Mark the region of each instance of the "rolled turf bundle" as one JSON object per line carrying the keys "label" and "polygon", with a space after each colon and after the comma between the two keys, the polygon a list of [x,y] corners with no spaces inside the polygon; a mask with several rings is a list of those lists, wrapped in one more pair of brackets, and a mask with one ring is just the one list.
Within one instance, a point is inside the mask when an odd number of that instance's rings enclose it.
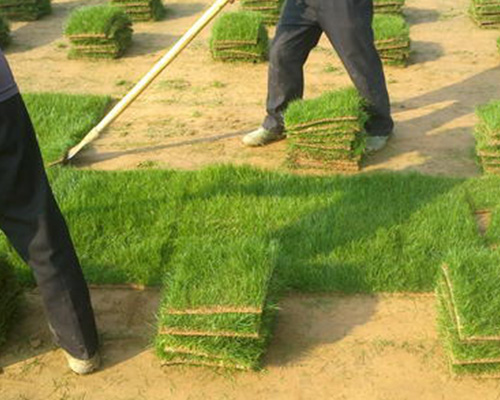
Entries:
{"label": "rolled turf bundle", "polygon": [[4,17],[0,15],[0,48],[3,49],[9,44],[11,40],[10,33],[10,27],[8,22],[5,17]]}
{"label": "rolled turf bundle", "polygon": [[395,15],[374,15],[373,27],[375,38],[375,45],[384,64],[398,66],[406,66],[410,53],[410,45],[409,26],[403,17]]}
{"label": "rolled turf bundle", "polygon": [[[274,307],[270,295],[270,284],[276,262],[277,246],[258,231],[250,236],[244,233],[244,227],[250,227],[256,217],[251,211],[245,217],[240,211],[242,204],[232,204],[227,197],[215,202],[205,200],[193,201],[183,210],[182,224],[178,228],[179,237],[186,238],[177,241],[172,259],[175,269],[167,276],[164,296],[160,310],[156,343],[157,353],[165,364],[185,364],[208,365],[244,369],[257,367],[268,340]],[[223,209],[225,214],[225,221],[213,218]]]}
{"label": "rolled turf bundle", "polygon": [[276,25],[279,20],[284,1],[285,0],[241,0],[241,6],[242,10],[249,11],[253,11],[259,13],[263,18],[265,25]]}
{"label": "rolled turf bundle", "polygon": [[71,48],[69,54],[70,58],[117,58],[121,56],[131,44],[132,34],[132,22],[130,18],[123,10],[118,7],[107,5],[98,5],[96,6],[88,6],[82,7],[72,12],[67,23],[65,30],[65,34],[69,39],[71,43]]}
{"label": "rolled turf bundle", "polygon": [[0,15],[1,15],[13,21],[31,21],[36,20],[43,16],[52,13],[51,4],[50,0],[0,0]]}
{"label": "rolled turf bundle", "polygon": [[474,132],[476,144],[476,152],[481,165],[484,171],[489,173],[500,174],[500,101],[493,101],[485,105],[481,106],[476,109],[476,115],[478,119]]}
{"label": "rolled turf bundle", "polygon": [[470,10],[470,16],[479,27],[484,28],[496,28],[500,27],[500,0],[471,0]]}
{"label": "rolled turf bundle", "polygon": [[373,4],[374,6],[374,12],[380,14],[400,14],[405,3],[405,0],[374,0]]}
{"label": "rolled turf bundle", "polygon": [[166,12],[165,8],[161,0],[111,0],[111,4],[122,8],[130,17],[134,22],[139,21],[156,21],[161,20],[165,16]]}
{"label": "rolled turf bundle", "polygon": [[289,158],[293,165],[300,167],[310,167],[329,168],[343,172],[354,172],[359,170],[365,146],[364,125],[367,119],[367,115],[364,110],[364,102],[356,90],[349,88],[326,93],[317,98],[309,100],[299,100],[291,103],[285,114],[285,126],[287,131]]}
{"label": "rolled turf bundle", "polygon": [[249,11],[227,12],[216,20],[212,29],[212,35],[210,41],[210,46],[213,58],[217,60],[226,61],[240,61],[259,62],[267,59],[268,47],[268,34],[265,26],[263,17],[257,13]]}
{"label": "rolled turf bundle", "polygon": [[14,312],[18,303],[20,292],[20,288],[14,276],[13,269],[4,259],[0,258],[0,346],[5,341],[6,335]]}
{"label": "rolled turf bundle", "polygon": [[500,289],[496,285],[500,271],[500,253],[485,249],[468,249],[448,256],[447,264],[443,265],[437,287],[438,307],[439,316],[438,323],[447,353],[453,370],[458,373],[487,374],[496,374],[500,377],[500,308],[496,301],[500,298]]}

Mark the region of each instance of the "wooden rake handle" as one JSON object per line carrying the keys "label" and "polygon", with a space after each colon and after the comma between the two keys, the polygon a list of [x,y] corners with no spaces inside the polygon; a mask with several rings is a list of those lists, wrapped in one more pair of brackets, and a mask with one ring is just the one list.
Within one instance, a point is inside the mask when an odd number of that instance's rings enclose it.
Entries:
{"label": "wooden rake handle", "polygon": [[96,139],[106,127],[116,119],[154,80],[182,51],[202,30],[228,3],[232,2],[232,0],[217,0],[174,45],[149,71],[111,110],[82,140],[81,142],[69,150],[65,157],[61,162],[65,163],[69,161],[87,145]]}

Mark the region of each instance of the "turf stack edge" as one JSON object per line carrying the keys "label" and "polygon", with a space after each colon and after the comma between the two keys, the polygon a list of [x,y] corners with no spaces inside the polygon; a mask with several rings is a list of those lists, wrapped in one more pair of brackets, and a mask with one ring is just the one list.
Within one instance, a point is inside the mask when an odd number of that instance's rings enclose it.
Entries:
{"label": "turf stack edge", "polygon": [[374,0],[373,2],[374,8],[374,12],[380,14],[401,14],[403,8],[405,4],[405,0]]}
{"label": "turf stack edge", "polygon": [[154,21],[158,21],[163,19],[166,14],[166,10],[161,0],[111,0],[111,4],[121,8],[125,11],[134,22]]}
{"label": "turf stack edge", "polygon": [[409,25],[401,15],[374,15],[373,27],[375,38],[375,45],[383,64],[392,66],[405,67],[407,66],[410,54],[410,45],[411,47]]}
{"label": "turf stack edge", "polygon": [[480,165],[485,173],[500,174],[500,101],[497,100],[476,108],[476,116],[478,120],[474,130],[476,152]]}
{"label": "turf stack edge", "polygon": [[279,20],[281,12],[284,2],[284,0],[241,0],[241,9],[245,11],[250,11],[259,13],[262,17],[265,24],[269,26],[276,25]]}
{"label": "turf stack edge", "polygon": [[480,28],[491,29],[496,29],[500,28],[500,0],[471,0],[470,8],[469,9],[469,13],[472,19]]}
{"label": "turf stack edge", "polygon": [[50,0],[0,0],[0,15],[12,21],[33,21],[51,13],[52,9]]}

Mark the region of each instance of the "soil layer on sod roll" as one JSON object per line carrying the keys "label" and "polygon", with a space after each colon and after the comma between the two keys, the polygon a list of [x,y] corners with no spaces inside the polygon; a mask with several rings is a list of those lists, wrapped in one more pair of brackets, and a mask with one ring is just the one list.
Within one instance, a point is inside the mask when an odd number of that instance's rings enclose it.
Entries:
{"label": "soil layer on sod roll", "polygon": [[245,11],[251,11],[259,13],[262,17],[265,24],[271,26],[276,25],[279,20],[282,9],[284,4],[284,0],[241,0],[241,9]]}
{"label": "soil layer on sod roll", "polygon": [[484,28],[491,28],[495,29],[500,27],[500,0],[471,0],[471,3],[469,11],[470,15],[473,20],[479,27]]}
{"label": "soil layer on sod roll", "polygon": [[4,49],[10,44],[11,40],[10,31],[10,27],[9,23],[7,19],[1,15],[0,16],[0,49]]}
{"label": "soil layer on sod roll", "polygon": [[401,14],[406,0],[374,0],[373,3],[374,8],[374,12],[380,14]]}
{"label": "soil layer on sod roll", "polygon": [[161,0],[111,0],[111,4],[119,7],[123,9],[130,17],[134,22],[143,21],[158,21],[164,18],[166,14],[166,10]]}
{"label": "soil layer on sod roll", "polygon": [[494,173],[499,173],[500,161],[500,101],[496,100],[485,105],[481,106],[476,109],[476,114],[478,121],[475,127],[474,133],[476,145],[476,151],[479,162],[485,172]]}
{"label": "soil layer on sod roll", "polygon": [[267,59],[269,42],[267,29],[265,28],[263,17],[258,13],[248,11],[227,12],[216,20],[213,26],[210,41],[210,47],[213,58],[222,61],[234,61],[261,62]]}
{"label": "soil layer on sod roll", "polygon": [[70,39],[71,47],[69,54],[69,58],[117,58],[121,56],[131,44],[132,36],[132,22],[129,16],[119,7],[105,4],[106,5],[88,6],[79,8],[72,12],[67,22],[65,29],[65,35]]}
{"label": "soil layer on sod roll", "polygon": [[19,297],[21,292],[19,284],[17,282],[12,266],[5,260],[3,256],[0,256],[0,346],[4,343],[12,318],[16,310],[16,308],[19,302]]}
{"label": "soil layer on sod roll", "polygon": [[0,16],[3,16],[12,21],[34,21],[45,15],[51,14],[52,9],[50,0],[0,0]]}
{"label": "soil layer on sod roll", "polygon": [[297,167],[320,166],[342,172],[355,171],[359,170],[364,148],[364,124],[368,117],[363,110],[364,104],[358,93],[352,87],[331,92],[326,93],[317,98],[308,100],[299,100],[291,103],[285,113],[285,125],[287,133],[288,149],[288,158],[292,165]]}
{"label": "soil layer on sod roll", "polygon": [[396,15],[374,15],[373,27],[375,38],[375,46],[384,64],[389,65],[406,67],[410,53],[410,44],[409,25],[402,16]]}

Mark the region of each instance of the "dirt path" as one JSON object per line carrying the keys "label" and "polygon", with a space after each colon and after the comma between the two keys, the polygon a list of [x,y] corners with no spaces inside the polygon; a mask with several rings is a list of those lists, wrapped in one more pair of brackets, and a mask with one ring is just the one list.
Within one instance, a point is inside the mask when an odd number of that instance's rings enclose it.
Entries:
{"label": "dirt path", "polygon": [[[264,149],[244,149],[240,143],[241,134],[259,125],[262,119],[266,92],[266,65],[222,64],[211,60],[207,43],[208,29],[159,79],[138,102],[110,128],[107,133],[79,158],[78,165],[98,169],[118,169],[149,165],[190,169],[216,163],[251,164],[268,168],[285,168],[285,143],[279,143]],[[415,170],[427,173],[460,176],[473,176],[479,173],[473,159],[472,129],[474,122],[473,107],[500,96],[500,74],[499,57],[495,43],[499,31],[478,30],[465,14],[470,0],[407,0],[406,14],[411,24],[412,62],[408,69],[386,68],[397,126],[396,137],[387,150],[368,160],[366,170]],[[174,3],[169,2],[170,18],[158,23],[143,23],[135,25],[134,44],[127,57],[117,61],[97,62],[66,60],[67,43],[60,32],[70,10],[84,3],[80,1],[55,0],[54,15],[34,23],[13,24],[14,44],[7,54],[24,91],[49,90],[111,94],[118,98],[142,75],[200,14],[210,1],[179,0]],[[311,97],[325,90],[348,84],[349,79],[324,37],[312,53],[306,68],[306,96]]]}
{"label": "dirt path", "polygon": [[445,400],[498,399],[500,389],[498,381],[480,381],[470,378],[454,378],[449,374],[435,330],[434,298],[410,296],[293,296],[282,301],[275,337],[271,344],[261,372],[229,373],[202,368],[162,367],[148,346],[159,296],[155,291],[142,292],[126,290],[93,289],[92,295],[103,340],[104,370],[89,377],[76,377],[66,369],[62,353],[51,346],[38,295],[29,294],[21,317],[0,357],[3,372],[0,376],[0,399],[5,400],[81,400],[232,399],[287,399],[403,400],[408,399]]}

